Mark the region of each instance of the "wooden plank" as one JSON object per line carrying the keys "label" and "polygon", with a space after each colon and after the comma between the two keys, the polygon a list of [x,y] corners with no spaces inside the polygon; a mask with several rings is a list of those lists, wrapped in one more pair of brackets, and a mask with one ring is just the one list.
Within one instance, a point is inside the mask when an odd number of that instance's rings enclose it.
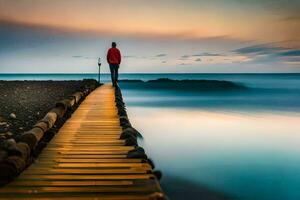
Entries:
{"label": "wooden plank", "polygon": [[58,139],[65,140],[65,141],[76,140],[74,141],[81,140],[85,140],[83,139],[89,140],[100,139],[98,140],[105,139],[119,139],[119,135],[115,134],[116,135],[103,135],[101,134],[89,136],[90,135],[73,134],[75,135],[67,135],[54,137],[52,140],[54,141]]}
{"label": "wooden plank", "polygon": [[149,172],[150,168],[137,168],[109,169],[64,169],[54,168],[50,169],[46,167],[44,168],[40,167],[32,168],[30,170],[26,170],[23,174],[145,174]]}
{"label": "wooden plank", "polygon": [[49,144],[51,145],[59,145],[57,146],[61,145],[74,144],[76,145],[77,144],[105,144],[103,145],[109,144],[113,144],[122,145],[126,144],[123,142],[126,140],[121,140],[117,139],[119,140],[113,139],[115,140],[107,139],[103,139],[98,141],[92,140],[87,141],[81,140],[75,140],[71,142],[56,141],[55,144],[53,143]]}
{"label": "wooden plank", "polygon": [[45,193],[49,194],[54,193],[103,193],[115,193],[113,194],[120,193],[136,192],[139,193],[151,193],[155,191],[151,191],[150,188],[135,186],[127,187],[117,186],[101,187],[97,187],[90,186],[86,187],[7,187],[5,191],[2,192],[0,189],[0,193],[4,193],[25,194],[32,194]]}
{"label": "wooden plank", "polygon": [[[110,195],[98,193],[93,193],[91,194],[87,194],[78,196],[78,194],[57,195],[52,195],[51,198],[53,200],[151,200],[151,199],[150,195],[136,194],[126,194],[118,195],[114,194]],[[49,200],[48,195],[35,195],[30,194],[26,195],[22,195],[22,197],[15,197],[15,196],[8,198],[11,200]],[[7,200],[6,196],[2,199],[0,195],[0,200]]]}
{"label": "wooden plank", "polygon": [[59,163],[90,163],[88,162],[95,163],[141,163],[142,161],[142,159],[112,159],[101,159],[97,158],[91,159],[86,158],[78,159],[49,159],[44,158],[42,159],[38,159],[39,162],[46,161],[48,162],[51,161]]}
{"label": "wooden plank", "polygon": [[[112,151],[127,152],[134,149],[134,147],[130,146],[99,146],[91,148],[81,147],[74,148],[70,147],[62,147],[56,146],[58,147],[46,147],[45,150],[50,151],[63,152],[67,152],[71,151],[76,152],[95,152],[108,151]],[[115,147],[117,148],[114,148]]]}
{"label": "wooden plank", "polygon": [[126,150],[118,150],[110,151],[106,150],[100,151],[74,151],[76,150],[70,151],[58,151],[52,150],[54,151],[49,150],[47,153],[50,155],[55,155],[59,154],[64,155],[100,155],[98,156],[107,155],[127,155],[128,153],[128,151]]}
{"label": "wooden plank", "polygon": [[27,174],[23,174],[18,177],[19,180],[25,180],[23,179],[30,180],[77,180],[129,180],[144,179],[148,179],[153,178],[155,177],[151,174],[130,174],[126,175],[120,174],[114,175],[116,174],[110,175],[102,175],[96,174],[98,175],[92,174],[93,175],[88,174],[72,175],[67,174],[55,175],[41,175]]}
{"label": "wooden plank", "polygon": [[48,159],[55,158],[60,159],[58,158],[65,159],[88,159],[92,158],[96,159],[111,158],[126,158],[126,156],[125,154],[121,155],[81,155],[73,154],[69,155],[55,154],[50,154],[44,153],[40,155],[39,154],[39,159],[48,158]]}
{"label": "wooden plank", "polygon": [[[152,198],[151,195],[145,194],[123,194],[119,195],[115,194],[103,194],[97,193],[93,194],[86,194],[82,195],[74,194],[66,193],[68,194],[60,194],[52,195],[51,198],[53,200],[103,200],[149,200]],[[34,197],[31,193],[26,195],[22,194],[21,196],[11,195],[10,193],[10,196],[6,195],[3,199],[0,195],[0,200],[7,200],[8,196],[14,199],[23,200],[49,200],[49,195],[40,195],[34,194]]]}
{"label": "wooden plank", "polygon": [[29,187],[36,186],[81,186],[112,186],[129,185],[133,185],[133,181],[123,180],[107,180],[103,181],[95,180],[94,181],[88,180],[82,180],[78,181],[74,180],[70,181],[53,181],[49,180],[27,181],[29,180],[21,181],[22,180],[14,182],[13,182],[8,185],[11,186],[31,186]]}
{"label": "wooden plank", "polygon": [[110,167],[141,167],[148,166],[148,164],[146,163],[58,163],[54,166],[58,167],[73,168],[93,168]]}

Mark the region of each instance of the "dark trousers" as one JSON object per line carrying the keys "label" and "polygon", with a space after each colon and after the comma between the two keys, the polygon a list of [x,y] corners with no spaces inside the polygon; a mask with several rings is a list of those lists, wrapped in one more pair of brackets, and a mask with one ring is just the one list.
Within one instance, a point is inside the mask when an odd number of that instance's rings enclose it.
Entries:
{"label": "dark trousers", "polygon": [[116,87],[116,83],[118,82],[118,73],[119,65],[117,64],[109,64],[111,75],[111,79],[114,87],[115,85]]}

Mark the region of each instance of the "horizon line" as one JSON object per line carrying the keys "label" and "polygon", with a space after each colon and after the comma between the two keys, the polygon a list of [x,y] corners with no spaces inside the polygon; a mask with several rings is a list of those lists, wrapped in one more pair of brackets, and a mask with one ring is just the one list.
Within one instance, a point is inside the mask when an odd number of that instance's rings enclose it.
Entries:
{"label": "horizon line", "polygon": [[[119,73],[119,75],[122,74],[126,75],[127,74],[144,74],[142,75],[149,74],[300,74],[300,72],[188,72],[190,73],[184,72],[161,72],[163,73],[157,72],[146,73],[144,72],[135,72],[129,73],[131,72],[127,72],[123,73]],[[52,73],[54,72],[49,73],[45,72],[46,73],[25,73],[21,72],[21,73],[10,72],[6,73],[7,72],[1,73],[0,71],[0,75],[98,75],[98,73],[83,73],[85,72],[79,73]],[[99,75],[110,75],[109,71],[108,73],[102,73]]]}

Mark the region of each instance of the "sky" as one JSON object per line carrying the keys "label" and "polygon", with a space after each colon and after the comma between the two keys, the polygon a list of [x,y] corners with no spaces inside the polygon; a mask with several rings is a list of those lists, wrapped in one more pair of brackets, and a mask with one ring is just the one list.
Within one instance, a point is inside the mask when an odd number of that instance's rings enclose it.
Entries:
{"label": "sky", "polygon": [[90,73],[97,72],[97,58],[102,57],[102,71],[108,72],[108,67],[105,59],[107,50],[110,46],[112,41],[116,42],[122,54],[122,63],[120,69],[121,73],[277,73],[281,72],[292,73],[300,73],[300,0],[155,0],[44,0],[0,0],[0,73]]}

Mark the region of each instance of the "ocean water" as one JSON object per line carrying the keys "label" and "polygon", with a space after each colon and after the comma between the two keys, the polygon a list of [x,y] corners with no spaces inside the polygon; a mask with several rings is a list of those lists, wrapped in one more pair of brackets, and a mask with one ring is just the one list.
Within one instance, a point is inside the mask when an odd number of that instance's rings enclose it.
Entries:
{"label": "ocean water", "polygon": [[[146,150],[158,169],[163,171],[162,186],[170,198],[175,200],[188,199],[231,199],[254,200],[300,200],[300,74],[121,74],[119,79],[132,79],[151,80],[159,78],[167,78],[181,80],[224,80],[245,86],[245,89],[237,90],[196,90],[169,89],[153,87],[144,88],[138,83],[121,82],[120,86],[126,103],[128,107],[128,112],[131,122],[145,137],[139,142]],[[0,74],[0,80],[68,80],[88,78],[97,78],[97,74],[30,74],[26,75],[14,74]],[[100,77],[103,82],[109,82],[109,75],[105,74]]]}

